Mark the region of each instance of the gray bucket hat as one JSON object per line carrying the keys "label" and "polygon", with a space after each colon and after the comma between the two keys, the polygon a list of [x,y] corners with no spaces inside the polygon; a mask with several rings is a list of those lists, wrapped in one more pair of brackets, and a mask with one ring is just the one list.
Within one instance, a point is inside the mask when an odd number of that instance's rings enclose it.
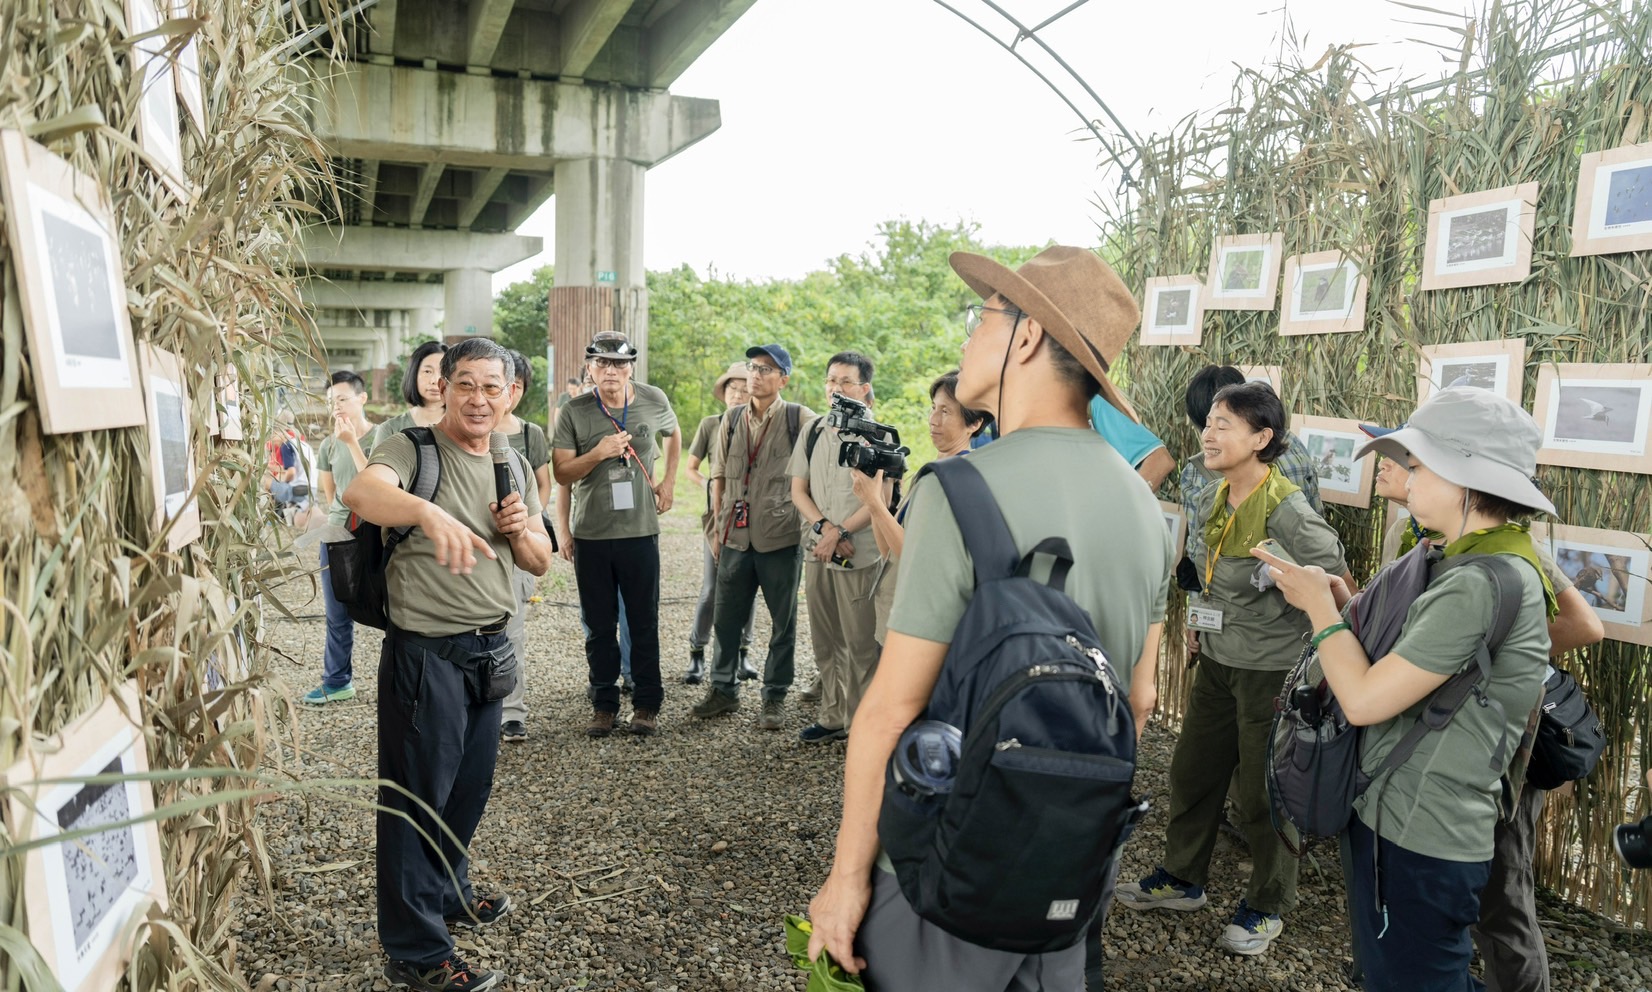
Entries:
{"label": "gray bucket hat", "polygon": [[1554,515],[1554,504],[1540,492],[1533,479],[1542,432],[1528,413],[1505,397],[1475,387],[1440,390],[1415,411],[1403,428],[1366,442],[1355,453],[1356,460],[1373,451],[1403,462],[1408,454],[1451,484],[1489,494]]}

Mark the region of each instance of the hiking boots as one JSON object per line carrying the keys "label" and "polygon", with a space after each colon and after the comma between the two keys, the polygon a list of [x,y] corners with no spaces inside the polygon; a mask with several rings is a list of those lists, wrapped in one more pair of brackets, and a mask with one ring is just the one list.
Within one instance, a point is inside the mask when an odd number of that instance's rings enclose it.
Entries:
{"label": "hiking boots", "polygon": [[738,698],[721,692],[714,688],[708,691],[704,699],[690,710],[690,715],[698,719],[704,719],[738,712],[740,705]]}
{"label": "hiking boots", "polygon": [[682,678],[682,683],[691,685],[699,684],[703,681],[705,673],[705,659],[703,651],[691,651],[689,668]]}
{"label": "hiking boots", "polygon": [[762,702],[760,714],[757,721],[758,728],[764,730],[781,730],[783,723],[783,701],[779,699],[767,699]]}
{"label": "hiking boots", "polygon": [[504,721],[501,727],[501,741],[507,743],[518,743],[525,742],[527,738],[526,726],[522,721],[514,720]]}
{"label": "hiking boots", "polygon": [[609,736],[613,731],[616,719],[616,713],[600,710],[594,710],[586,731],[588,736],[594,738],[604,738]]}
{"label": "hiking boots", "polygon": [[809,687],[801,693],[799,698],[805,703],[814,704],[819,702],[822,696],[822,688],[820,676],[816,675]]}
{"label": "hiking boots", "polygon": [[741,649],[738,654],[738,663],[737,676],[740,681],[754,680],[761,677],[761,673],[750,663],[749,654],[745,649]]}
{"label": "hiking boots", "polygon": [[422,992],[479,992],[496,987],[504,977],[502,972],[474,969],[455,954],[432,968],[422,968],[408,962],[389,961],[382,972],[393,988],[407,988]]}
{"label": "hiking boots", "polygon": [[1136,882],[1119,883],[1115,889],[1115,901],[1121,905],[1135,910],[1166,909],[1181,911],[1194,911],[1206,905],[1207,897],[1202,886],[1186,882],[1172,876],[1161,866],[1152,874]]}
{"label": "hiking boots", "polygon": [[1252,956],[1262,954],[1283,929],[1283,923],[1279,914],[1266,914],[1253,909],[1242,899],[1230,923],[1219,938],[1219,943],[1225,950],[1238,955]]}
{"label": "hiking boots", "polygon": [[644,736],[653,736],[658,732],[657,719],[657,711],[649,709],[640,708],[635,710],[629,724],[629,730],[633,735]]}
{"label": "hiking boots", "polygon": [[445,918],[444,922],[450,927],[474,928],[491,924],[510,911],[511,903],[509,896],[502,894],[486,896],[477,896],[472,899],[468,912]]}

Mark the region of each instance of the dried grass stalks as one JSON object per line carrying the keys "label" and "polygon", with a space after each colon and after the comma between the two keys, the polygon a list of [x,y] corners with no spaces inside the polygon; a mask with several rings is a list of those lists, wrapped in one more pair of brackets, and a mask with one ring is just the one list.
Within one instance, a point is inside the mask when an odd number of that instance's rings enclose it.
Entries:
{"label": "dried grass stalks", "polygon": [[[1140,191],[1110,211],[1105,246],[1128,284],[1140,286],[1147,277],[1204,271],[1214,236],[1284,231],[1286,254],[1341,248],[1368,260],[1367,330],[1354,334],[1282,339],[1276,312],[1219,311],[1208,314],[1201,348],[1132,348],[1127,359],[1134,403],[1180,459],[1199,449],[1181,403],[1187,379],[1206,362],[1283,366],[1287,410],[1394,424],[1414,409],[1419,345],[1521,336],[1527,345],[1525,397],[1532,398],[1537,369],[1546,362],[1652,362],[1646,319],[1652,257],[1644,253],[1570,259],[1570,223],[1580,154],[1652,138],[1652,7],[1539,4],[1492,5],[1476,24],[1444,23],[1460,48],[1461,71],[1443,88],[1378,90],[1351,48],[1334,49],[1309,67],[1300,62],[1238,76],[1232,107],[1210,123],[1190,121],[1144,144]],[[1648,763],[1649,679],[1652,651],[1609,641],[1571,660],[1612,738],[1601,767],[1571,801],[1551,801],[1538,857],[1545,885],[1589,909],[1643,927],[1652,924],[1652,874],[1629,878],[1611,853],[1610,830],[1645,803],[1635,772]],[[1531,277],[1520,284],[1422,293],[1418,289],[1430,199],[1535,180],[1541,184]],[[1545,467],[1540,480],[1566,522],[1645,534],[1652,526],[1646,477]],[[1356,578],[1372,572],[1382,511],[1331,507],[1328,516],[1344,538]],[[1188,677],[1178,629],[1167,645],[1161,706],[1173,722],[1181,717]]]}
{"label": "dried grass stalks", "polygon": [[[135,676],[144,693],[157,806],[174,814],[161,825],[172,910],[129,968],[130,985],[137,990],[245,987],[235,974],[232,899],[249,870],[267,883],[269,871],[247,772],[266,759],[266,735],[286,735],[277,706],[261,704],[264,666],[257,638],[263,591],[283,576],[291,556],[267,548],[268,508],[259,508],[260,481],[276,386],[289,381],[296,357],[313,351],[314,331],[285,265],[309,202],[333,195],[325,156],[301,114],[295,94],[303,71],[283,62],[300,13],[330,24],[337,5],[269,0],[195,0],[190,15],[162,25],[175,50],[195,30],[210,124],[204,137],[184,126],[184,156],[195,196],[184,204],[162,185],[135,142],[138,89],[121,0],[9,0],[0,6],[0,127],[23,128],[110,190],[127,270],[126,283],[136,336],[178,354],[192,383],[194,450],[205,536],[177,554],[167,554],[164,536],[151,533],[147,449],[143,428],[46,436],[39,430],[12,257],[0,242],[0,615],[0,767],[10,766],[29,737],[51,734],[93,708],[112,686]],[[212,375],[228,362],[240,373],[246,441],[223,444],[207,437]],[[13,954],[23,925],[19,859],[0,856],[0,942]],[[250,673],[217,693],[204,690],[208,657],[234,651],[238,633],[250,645]],[[55,987],[25,956],[0,972],[4,989]]]}

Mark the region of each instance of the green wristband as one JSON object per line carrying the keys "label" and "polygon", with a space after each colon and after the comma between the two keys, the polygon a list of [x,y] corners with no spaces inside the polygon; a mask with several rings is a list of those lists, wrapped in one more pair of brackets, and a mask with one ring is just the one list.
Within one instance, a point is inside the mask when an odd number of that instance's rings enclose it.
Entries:
{"label": "green wristband", "polygon": [[1346,621],[1340,621],[1325,628],[1314,635],[1311,643],[1313,648],[1317,649],[1323,641],[1341,631],[1350,631],[1352,626]]}

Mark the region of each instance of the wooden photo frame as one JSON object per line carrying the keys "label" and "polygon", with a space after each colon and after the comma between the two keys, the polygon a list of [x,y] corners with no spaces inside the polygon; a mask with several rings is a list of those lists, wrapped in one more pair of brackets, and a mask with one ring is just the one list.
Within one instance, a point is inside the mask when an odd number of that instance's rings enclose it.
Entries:
{"label": "wooden photo frame", "polygon": [[1438,199],[1430,201],[1423,271],[1419,287],[1424,291],[1525,281],[1530,276],[1532,248],[1539,183],[1529,183]]}
{"label": "wooden photo frame", "polygon": [[1542,464],[1652,474],[1652,376],[1652,364],[1549,364],[1539,368],[1533,414],[1543,434],[1536,460]]}
{"label": "wooden photo frame", "polygon": [[1185,508],[1179,503],[1170,501],[1160,500],[1158,502],[1163,520],[1171,538],[1174,560],[1180,560],[1185,553],[1188,523]]}
{"label": "wooden photo frame", "polygon": [[239,394],[239,382],[238,371],[235,366],[226,363],[213,378],[214,384],[213,400],[209,410],[208,430],[210,435],[224,441],[240,441],[244,439],[244,426]]}
{"label": "wooden photo frame", "polygon": [[1245,376],[1245,382],[1265,382],[1275,391],[1276,395],[1283,396],[1282,388],[1283,378],[1282,366],[1248,366],[1242,365],[1237,367],[1238,371]]}
{"label": "wooden photo frame", "polygon": [[1533,523],[1531,535],[1547,549],[1558,566],[1601,619],[1607,639],[1652,646],[1652,545],[1647,536],[1627,532],[1555,524]]}
{"label": "wooden photo frame", "polygon": [[1147,278],[1144,295],[1139,343],[1146,346],[1199,345],[1202,341],[1202,328],[1204,309],[1202,299],[1202,282],[1195,274]]}
{"label": "wooden photo frame", "polygon": [[1302,442],[1313,459],[1317,473],[1320,496],[1323,502],[1359,507],[1369,507],[1374,483],[1375,453],[1370,453],[1359,459],[1353,457],[1354,452],[1369,439],[1360,429],[1360,422],[1356,420],[1299,414],[1292,415],[1291,430]]}
{"label": "wooden photo frame", "polygon": [[1577,200],[1573,219],[1571,257],[1652,249],[1652,143],[1645,143],[1581,155]]}
{"label": "wooden photo frame", "polygon": [[1340,251],[1327,251],[1292,256],[1285,261],[1284,276],[1285,299],[1282,310],[1280,332],[1284,336],[1314,334],[1359,332],[1365,328],[1368,281],[1357,258]]}
{"label": "wooden photo frame", "polygon": [[1517,405],[1522,405],[1524,377],[1525,339],[1505,339],[1496,341],[1468,342],[1422,346],[1417,375],[1419,405],[1441,388],[1479,388],[1505,396]]}
{"label": "wooden photo frame", "polygon": [[[13,840],[22,843],[85,830],[96,833],[32,848],[22,854],[23,892],[29,923],[29,938],[66,992],[98,992],[115,987],[131,958],[142,916],[169,904],[157,821],[133,822],[155,811],[151,783],[134,778],[150,770],[135,681],[126,683],[90,713],[57,735],[55,750],[31,750],[2,776],[7,795],[5,811]],[[121,781],[93,783],[86,778],[121,775]]]}
{"label": "wooden photo frame", "polygon": [[133,72],[141,77],[142,92],[137,115],[139,144],[159,174],[180,198],[187,197],[188,191],[182,148],[173,63],[164,54],[169,42],[166,37],[151,34],[163,24],[157,0],[125,0],[128,34],[133,37],[150,36],[133,44],[131,54]]}
{"label": "wooden photo frame", "polygon": [[1276,306],[1283,250],[1283,233],[1275,233],[1218,237],[1213,245],[1204,288],[1204,305],[1206,310],[1272,310]]}
{"label": "wooden photo frame", "polygon": [[0,131],[0,180],[6,204],[6,228],[17,276],[43,430],[52,434],[141,425],[145,408],[116,228],[106,192],[91,178],[17,131]]}
{"label": "wooden photo frame", "polygon": [[[178,49],[172,66],[175,89],[186,111],[186,115],[202,138],[206,136],[208,123],[204,97],[203,79],[201,70],[199,45],[200,31],[194,31]],[[171,15],[177,18],[194,18],[192,0],[171,0]]]}
{"label": "wooden photo frame", "polygon": [[147,407],[151,482],[155,506],[152,524],[157,531],[168,530],[167,549],[174,552],[197,539],[202,531],[198,500],[194,493],[196,478],[189,395],[178,358],[170,352],[145,344],[142,349]]}

